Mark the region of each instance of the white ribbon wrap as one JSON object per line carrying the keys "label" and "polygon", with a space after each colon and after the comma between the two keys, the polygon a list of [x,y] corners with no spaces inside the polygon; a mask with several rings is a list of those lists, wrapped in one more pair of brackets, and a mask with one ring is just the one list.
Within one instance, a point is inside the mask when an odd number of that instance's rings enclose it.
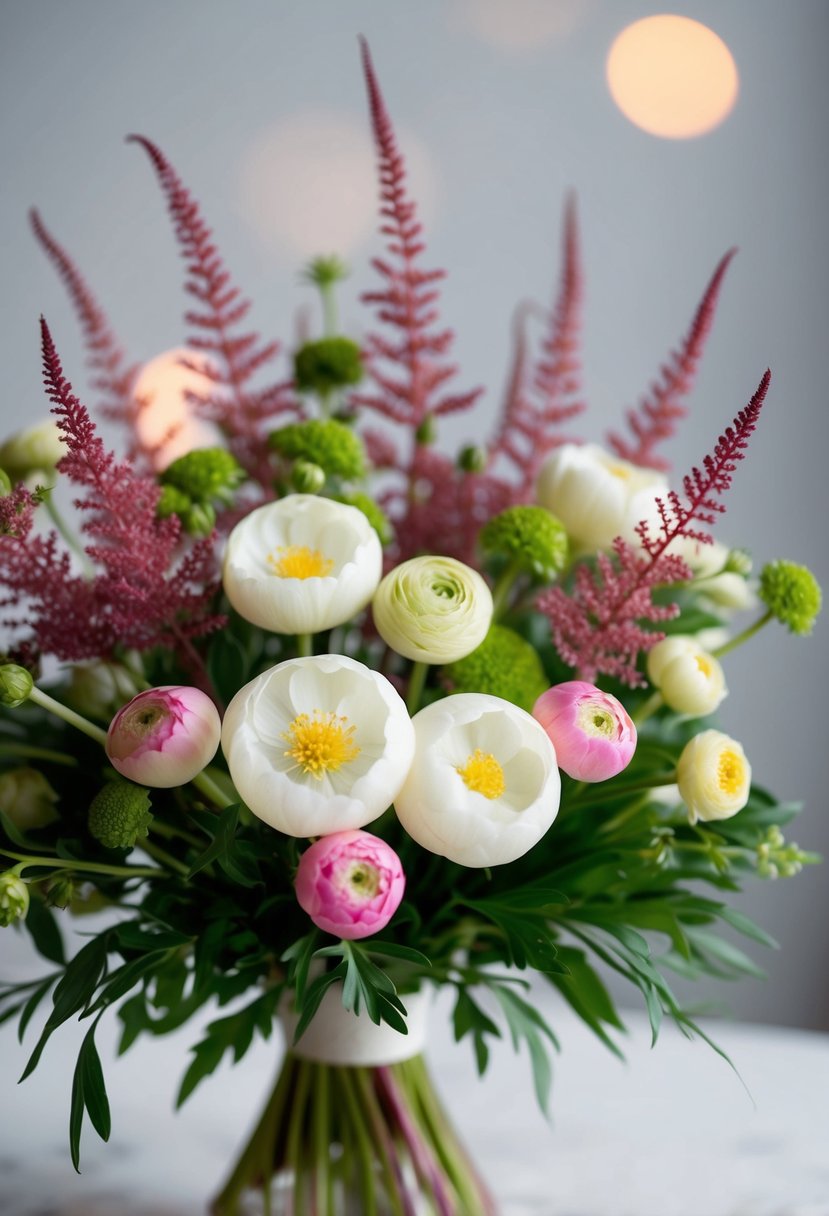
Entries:
{"label": "white ribbon wrap", "polygon": [[404,1035],[384,1022],[379,1025],[372,1022],[364,1009],[358,1017],[343,1007],[341,985],[335,985],[327,990],[309,1027],[294,1046],[292,1042],[298,1019],[296,1012],[286,1003],[279,1009],[288,1049],[301,1058],[317,1062],[345,1066],[383,1066],[409,1059],[421,1053],[425,1049],[429,992],[425,990],[406,994],[401,998],[406,1008],[408,1033]]}

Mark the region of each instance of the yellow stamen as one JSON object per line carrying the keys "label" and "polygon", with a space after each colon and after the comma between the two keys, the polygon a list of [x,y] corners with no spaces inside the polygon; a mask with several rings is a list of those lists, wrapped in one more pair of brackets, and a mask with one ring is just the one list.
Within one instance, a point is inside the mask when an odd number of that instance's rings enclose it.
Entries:
{"label": "yellow stamen", "polygon": [[706,677],[712,676],[712,666],[710,661],[707,656],[698,654],[695,657],[696,665],[699,671]]}
{"label": "yellow stamen", "polygon": [[623,481],[631,478],[631,470],[624,465],[612,463],[608,463],[607,469],[610,474]]}
{"label": "yellow stamen", "polygon": [[344,764],[355,759],[361,750],[353,738],[356,727],[348,724],[348,719],[330,712],[324,713],[316,709],[312,715],[299,714],[280,737],[291,746],[283,753],[286,758],[292,758],[305,773],[319,779],[327,772],[336,771]]}
{"label": "yellow stamen", "polygon": [[276,554],[269,553],[266,560],[273,574],[283,578],[305,579],[315,577],[324,577],[330,574],[334,565],[333,559],[326,558],[319,550],[312,550],[305,546],[286,546],[277,548]]}
{"label": "yellow stamen", "polygon": [[730,749],[726,749],[721,752],[718,762],[717,777],[719,788],[726,794],[733,795],[741,789],[745,782],[746,772],[744,759],[740,754]]}
{"label": "yellow stamen", "polygon": [[478,748],[468,758],[465,766],[456,770],[460,775],[469,789],[479,793],[491,800],[499,797],[504,793],[505,785],[503,769],[492,753],[484,753]]}

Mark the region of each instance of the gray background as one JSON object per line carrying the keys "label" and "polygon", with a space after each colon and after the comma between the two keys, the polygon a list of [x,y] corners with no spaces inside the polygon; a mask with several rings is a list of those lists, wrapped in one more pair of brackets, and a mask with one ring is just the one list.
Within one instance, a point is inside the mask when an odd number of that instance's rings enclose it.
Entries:
{"label": "gray background", "polygon": [[[231,270],[255,302],[255,323],[290,343],[299,311],[315,304],[296,272],[310,253],[339,245],[355,267],[341,299],[344,326],[358,337],[365,318],[356,297],[372,281],[366,258],[380,247],[369,234],[374,193],[356,35],[368,36],[389,106],[412,164],[414,188],[425,199],[430,264],[449,268],[442,315],[456,330],[462,385],[486,384],[485,410],[492,416],[504,383],[512,310],[523,298],[549,302],[558,266],[559,218],[566,191],[578,192],[588,289],[584,347],[590,414],[579,422],[582,436],[598,441],[636,399],[686,328],[716,260],[733,244],[739,245],[686,422],[671,451],[679,474],[700,461],[771,365],[773,384],[764,419],[736,476],[719,539],[750,546],[758,563],[781,555],[808,564],[827,583],[825,501],[827,272],[826,59],[829,5],[751,0],[686,4],[681,12],[712,26],[731,48],[741,76],[741,93],[731,118],[705,138],[675,142],[650,137],[631,125],[613,105],[604,82],[604,60],[615,34],[630,21],[659,10],[640,3],[593,0],[339,0],[208,2],[201,0],[25,0],[0,6],[0,112],[4,187],[0,204],[2,431],[43,416],[37,341],[37,315],[46,313],[71,380],[83,391],[83,355],[78,330],[62,289],[28,232],[25,212],[34,203],[80,264],[133,359],[144,360],[182,341],[180,268],[164,210],[143,153],[122,141],[134,129],[159,142],[201,201]],[[758,780],[807,806],[793,833],[802,845],[828,852],[825,620],[810,642],[791,637],[777,625],[728,660],[724,728],[744,742]],[[756,884],[741,905],[779,939],[783,951],[763,958],[771,979],[726,990],[738,1016],[829,1029],[826,871],[816,867],[792,882]],[[476,434],[467,420],[452,435]],[[309,180],[318,202],[305,202]]]}

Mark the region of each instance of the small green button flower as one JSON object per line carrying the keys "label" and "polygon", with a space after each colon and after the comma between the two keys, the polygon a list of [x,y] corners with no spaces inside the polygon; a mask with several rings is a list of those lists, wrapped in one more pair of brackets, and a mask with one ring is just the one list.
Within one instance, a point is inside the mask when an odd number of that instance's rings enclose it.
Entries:
{"label": "small green button flower", "polygon": [[334,499],[347,505],[353,506],[362,511],[377,534],[382,546],[388,545],[391,540],[393,533],[390,521],[378,504],[367,494],[360,492],[354,492],[349,494],[334,495]]}
{"label": "small green button flower", "polygon": [[268,438],[269,447],[287,460],[307,462],[319,466],[327,476],[332,476],[348,480],[358,480],[364,476],[366,469],[366,457],[362,441],[349,426],[334,419],[313,419],[302,422],[288,424],[271,433]]}
{"label": "small green button flower", "polygon": [[172,487],[194,502],[206,504],[216,501],[227,504],[231,502],[234,492],[245,478],[244,471],[231,453],[220,447],[193,450],[173,461],[160,475],[161,486]]}
{"label": "small green button flower", "polygon": [[336,389],[358,384],[363,376],[362,354],[358,345],[346,337],[332,336],[305,343],[294,354],[294,380],[299,391],[314,392],[325,395]]}
{"label": "small green button flower", "polygon": [[788,627],[791,632],[803,636],[810,634],[822,605],[822,592],[817,580],[808,568],[785,560],[778,560],[765,565],[760,576],[759,596],[776,618]]}
{"label": "small green button flower", "polygon": [[564,569],[568,556],[568,544],[566,531],[558,519],[543,507],[528,505],[519,505],[508,508],[491,519],[481,530],[480,541],[485,552],[506,557],[543,579],[550,580]]}
{"label": "small green button flower", "polygon": [[529,712],[537,700],[549,687],[541,662],[535,650],[526,640],[509,628],[496,624],[491,627],[483,642],[471,653],[446,667],[443,673],[446,685],[454,692],[477,692],[497,696],[512,703]]}
{"label": "small green button flower", "polygon": [[140,837],[146,836],[153,817],[150,811],[150,802],[147,789],[128,781],[113,780],[108,782],[95,797],[89,809],[88,825],[90,833],[107,848],[131,848]]}

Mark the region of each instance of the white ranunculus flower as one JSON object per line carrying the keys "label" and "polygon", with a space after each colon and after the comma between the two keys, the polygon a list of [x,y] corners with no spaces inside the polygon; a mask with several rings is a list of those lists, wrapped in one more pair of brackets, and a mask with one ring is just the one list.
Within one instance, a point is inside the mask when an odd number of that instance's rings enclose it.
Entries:
{"label": "white ranunculus flower", "polygon": [[385,677],[353,659],[334,654],[288,660],[263,673],[241,689],[230,702],[223,723],[222,746],[235,787],[252,812],[269,825],[294,837],[310,837],[361,828],[381,815],[393,801],[406,778],[414,755],[414,729],[403,700]]}
{"label": "white ranunculus flower", "polygon": [[416,738],[416,754],[406,782],[394,803],[397,815],[409,835],[426,849],[465,866],[482,867],[510,862],[528,852],[542,837],[558,814],[561,786],[555,750],[545,730],[529,714],[501,698],[483,694],[453,694],[420,710],[413,719]]}
{"label": "white ranunculus flower", "polygon": [[682,557],[693,572],[696,588],[716,607],[732,612],[743,611],[757,607],[757,598],[744,574],[725,569],[731,551],[727,546],[718,541],[707,544],[687,538],[677,538],[671,545],[669,551]]}
{"label": "white ranunculus flower", "polygon": [[728,694],[721,664],[691,637],[682,634],[665,638],[650,650],[647,660],[647,671],[650,680],[660,691],[666,704],[677,712],[697,717],[712,713]]}
{"label": "white ranunculus flower", "polygon": [[430,555],[412,558],[392,569],[382,580],[371,603],[374,623],[383,640],[399,654],[412,660],[438,665],[454,662],[469,654],[479,646],[487,634],[493,616],[493,601],[489,587],[478,572],[454,558]]}
{"label": "white ranunculus flower", "polygon": [[616,537],[620,536],[632,543],[636,543],[635,527],[643,518],[656,523],[655,498],[666,494],[668,487],[665,477],[656,470],[639,467],[613,456],[597,445],[564,444],[554,450],[543,465],[538,478],[536,494],[538,502],[558,517],[566,529],[574,548],[586,551],[609,548]]}
{"label": "white ranunculus flower", "polygon": [[272,632],[288,634],[315,633],[343,624],[368,605],[382,574],[382,549],[376,532],[359,509],[314,495],[292,494],[258,508],[242,519],[229,534],[223,570],[223,586],[232,605],[245,619]]}
{"label": "white ranunculus flower", "polygon": [[751,773],[750,765],[740,744],[722,732],[711,729],[702,732],[691,739],[684,748],[678,762],[676,776],[680,794],[688,810],[690,822],[720,820],[732,817],[746,805],[750,793]]}

